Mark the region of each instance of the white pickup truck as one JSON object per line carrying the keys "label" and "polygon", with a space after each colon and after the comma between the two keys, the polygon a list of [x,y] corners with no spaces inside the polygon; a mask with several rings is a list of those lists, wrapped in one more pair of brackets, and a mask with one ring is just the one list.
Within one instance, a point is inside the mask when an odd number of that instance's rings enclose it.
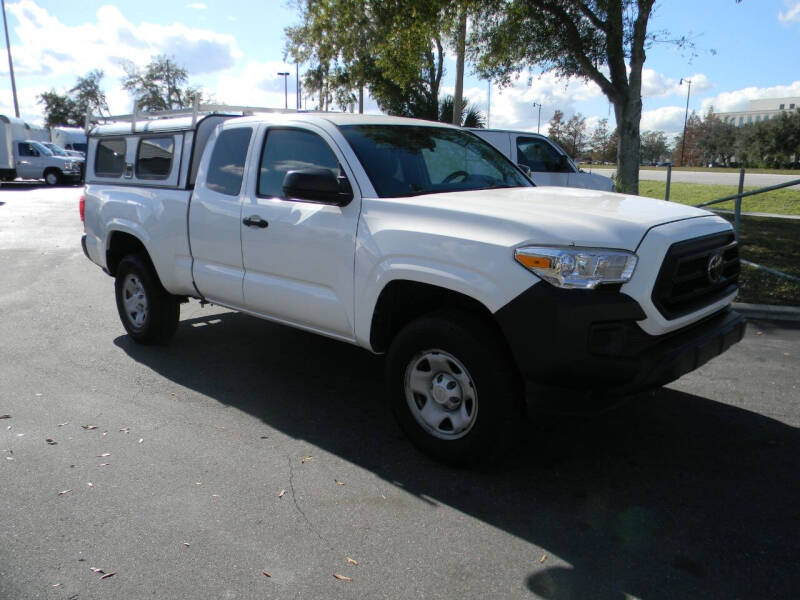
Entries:
{"label": "white pickup truck", "polygon": [[677,204],[593,190],[533,186],[514,163],[473,133],[441,124],[380,116],[297,113],[248,116],[213,115],[98,125],[89,136],[85,197],[81,201],[86,256],[115,278],[116,302],[122,322],[130,337],[140,343],[164,343],[178,327],[180,303],[194,298],[361,346],[374,353],[386,353],[387,398],[402,428],[419,448],[440,460],[460,464],[492,455],[512,437],[528,397],[555,389],[622,395],[662,385],[692,371],[743,338],[744,319],[731,309],[739,272],[738,246],[729,222],[709,212]]}

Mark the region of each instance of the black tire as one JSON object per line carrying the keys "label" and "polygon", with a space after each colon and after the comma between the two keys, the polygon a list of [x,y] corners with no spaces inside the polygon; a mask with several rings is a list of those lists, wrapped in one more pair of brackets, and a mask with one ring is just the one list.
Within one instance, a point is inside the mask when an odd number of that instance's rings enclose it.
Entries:
{"label": "black tire", "polygon": [[[509,352],[499,333],[483,319],[468,313],[452,311],[448,313],[437,313],[417,319],[405,327],[395,338],[388,353],[386,364],[386,378],[392,410],[400,426],[415,446],[438,461],[453,465],[467,465],[490,461],[500,457],[517,436],[524,411],[523,392],[519,376]],[[416,368],[424,364],[426,353],[431,348],[450,355],[466,369],[467,379],[472,380],[476,397],[472,425],[457,438],[441,439],[447,432],[434,433],[432,428],[421,423],[419,402],[434,402],[432,395],[425,399],[410,391],[411,397],[407,397],[406,385]],[[470,401],[469,394],[462,392],[464,402]],[[411,402],[417,403],[418,412],[413,411]],[[431,386],[437,377],[435,373],[431,375]],[[436,369],[429,364],[428,369],[432,374]]]}
{"label": "black tire", "polygon": [[[148,258],[139,254],[125,256],[117,266],[115,285],[116,304],[121,321],[131,338],[139,344],[158,344],[167,342],[175,333],[179,321],[180,307],[178,299],[163,288],[153,267]],[[139,305],[140,310],[126,308],[126,301],[133,304],[131,289],[139,291],[145,300]]]}
{"label": "black tire", "polygon": [[47,169],[44,174],[44,179],[47,186],[54,187],[62,184],[63,179],[63,175],[61,171],[57,169],[53,168],[54,169]]}

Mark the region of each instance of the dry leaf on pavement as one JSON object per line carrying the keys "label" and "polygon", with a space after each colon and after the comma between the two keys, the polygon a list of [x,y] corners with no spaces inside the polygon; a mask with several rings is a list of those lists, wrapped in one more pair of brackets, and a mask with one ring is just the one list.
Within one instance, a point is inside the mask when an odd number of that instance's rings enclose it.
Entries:
{"label": "dry leaf on pavement", "polygon": [[183,546],[186,547],[190,547],[190,543],[186,542],[183,542]]}
{"label": "dry leaf on pavement", "polygon": [[90,570],[95,573],[99,573],[102,574],[106,572],[102,569],[98,568],[90,567]]}
{"label": "dry leaf on pavement", "polygon": [[347,558],[346,556],[346,561],[351,564],[355,566],[359,565],[358,564],[358,562],[348,556]]}
{"label": "dry leaf on pavement", "polygon": [[110,573],[106,573],[100,577],[101,580],[106,579],[112,577],[117,573],[115,572],[108,572]]}
{"label": "dry leaf on pavement", "polygon": [[82,425],[81,427],[86,430],[92,430],[97,429],[97,426],[95,425]]}
{"label": "dry leaf on pavement", "polygon": [[0,415],[0,419],[10,419],[11,417],[11,415],[7,414],[2,414],[4,415]]}
{"label": "dry leaf on pavement", "polygon": [[143,443],[143,438],[139,438],[138,442],[139,444]]}
{"label": "dry leaf on pavement", "polygon": [[282,490],[278,493],[278,497],[281,498],[285,495],[286,491],[285,489],[283,490]]}
{"label": "dry leaf on pavement", "polygon": [[301,459],[301,463],[303,464],[312,460],[313,460],[313,457],[311,456],[306,456],[308,457],[304,457]]}
{"label": "dry leaf on pavement", "polygon": [[72,490],[73,489],[70,489],[62,491],[57,494],[59,496],[65,495],[71,492]]}
{"label": "dry leaf on pavement", "polygon": [[87,482],[87,486],[93,488],[94,486],[95,485],[91,482]]}
{"label": "dry leaf on pavement", "polygon": [[353,578],[342,575],[335,573],[333,575],[334,579],[335,578],[342,581],[352,581],[352,579]]}
{"label": "dry leaf on pavement", "polygon": [[110,463],[101,463],[97,465],[100,467],[109,466]]}
{"label": "dry leaf on pavement", "polygon": [[107,452],[105,453],[101,453],[103,454],[96,456],[102,458],[104,457],[107,457],[111,455],[112,454]]}
{"label": "dry leaf on pavement", "polygon": [[45,442],[49,445],[56,445],[57,443],[56,441],[51,438],[47,438]]}
{"label": "dry leaf on pavement", "polygon": [[335,479],[335,481],[336,485],[343,486],[345,485],[344,482],[342,482],[338,480]]}
{"label": "dry leaf on pavement", "polygon": [[63,422],[65,423],[61,423],[57,425],[57,427],[61,427],[65,426],[69,424],[69,422]]}
{"label": "dry leaf on pavement", "polygon": [[546,560],[548,556],[546,553],[544,554],[543,554],[539,561],[540,563],[544,563]]}
{"label": "dry leaf on pavement", "polygon": [[270,573],[266,571],[262,571],[263,575],[264,575],[269,578],[271,578],[272,577]]}

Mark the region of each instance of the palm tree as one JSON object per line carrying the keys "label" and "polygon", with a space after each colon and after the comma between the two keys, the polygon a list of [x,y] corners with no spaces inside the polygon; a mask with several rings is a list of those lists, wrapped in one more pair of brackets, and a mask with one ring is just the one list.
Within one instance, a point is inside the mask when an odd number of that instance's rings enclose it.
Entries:
{"label": "palm tree", "polygon": [[[465,99],[462,104],[460,125],[464,127],[484,128],[486,125],[485,115],[473,105],[469,101]],[[454,99],[452,95],[448,95],[440,100],[438,122],[453,123]]]}

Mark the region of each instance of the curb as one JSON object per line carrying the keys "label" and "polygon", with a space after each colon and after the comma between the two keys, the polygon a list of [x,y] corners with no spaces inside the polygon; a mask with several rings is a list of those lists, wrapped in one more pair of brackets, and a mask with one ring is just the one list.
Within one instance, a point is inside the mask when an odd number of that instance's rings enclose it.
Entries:
{"label": "curb", "polygon": [[741,303],[733,303],[733,309],[740,313],[749,319],[759,319],[781,321],[795,321],[800,322],[800,307],[790,306]]}

